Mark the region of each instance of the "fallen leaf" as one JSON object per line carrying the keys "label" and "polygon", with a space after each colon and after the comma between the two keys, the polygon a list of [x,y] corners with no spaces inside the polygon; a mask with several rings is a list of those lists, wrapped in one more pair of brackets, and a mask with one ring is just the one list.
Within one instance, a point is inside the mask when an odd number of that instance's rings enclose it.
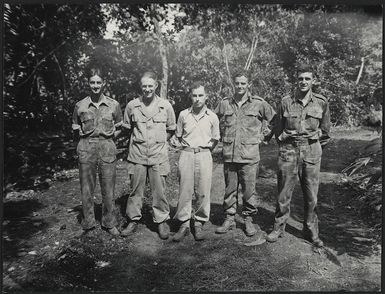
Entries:
{"label": "fallen leaf", "polygon": [[13,271],[14,269],[15,271],[15,267],[13,266],[9,268],[8,271],[9,272]]}
{"label": "fallen leaf", "polygon": [[29,255],[36,255],[37,253],[35,250],[33,251],[28,252]]}
{"label": "fallen leaf", "polygon": [[102,267],[102,268],[110,265],[110,262],[101,261],[97,261],[99,262],[96,262],[96,264],[98,267]]}

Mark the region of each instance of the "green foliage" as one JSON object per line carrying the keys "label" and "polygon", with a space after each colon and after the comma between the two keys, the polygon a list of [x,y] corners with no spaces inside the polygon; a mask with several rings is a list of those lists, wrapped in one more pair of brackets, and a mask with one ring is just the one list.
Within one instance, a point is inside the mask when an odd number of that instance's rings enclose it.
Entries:
{"label": "green foliage", "polygon": [[[123,109],[127,102],[140,93],[138,81],[141,73],[146,70],[155,70],[163,81],[162,90],[167,89],[167,98],[173,102],[177,114],[190,105],[189,86],[194,79],[200,79],[206,82],[209,97],[208,104],[210,108],[215,108],[219,100],[232,94],[232,74],[239,69],[248,69],[253,93],[264,98],[275,107],[282,97],[290,92],[295,84],[295,67],[300,62],[310,62],[317,70],[320,85],[316,91],[324,94],[329,99],[333,125],[357,125],[368,113],[369,107],[382,88],[382,16],[369,16],[356,7],[313,5],[298,5],[294,6],[243,4],[195,4],[189,3],[177,4],[150,3],[133,5],[123,4],[51,5],[4,5],[4,116],[6,145],[5,168],[17,177],[20,167],[28,161],[28,150],[20,142],[25,134],[35,134],[45,131],[48,137],[58,134],[63,138],[63,144],[71,138],[70,122],[74,104],[87,94],[87,82],[84,72],[90,64],[99,64],[107,74],[107,93],[120,102]],[[113,19],[120,27],[112,40],[103,39],[106,23]],[[364,58],[363,75],[357,80],[362,58]]]}

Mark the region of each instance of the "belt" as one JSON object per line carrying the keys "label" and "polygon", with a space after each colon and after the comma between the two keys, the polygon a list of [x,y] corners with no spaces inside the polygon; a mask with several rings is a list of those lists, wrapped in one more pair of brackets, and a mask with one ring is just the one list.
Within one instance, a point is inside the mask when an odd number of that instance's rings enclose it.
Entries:
{"label": "belt", "polygon": [[305,146],[313,144],[319,141],[315,139],[290,139],[282,143],[286,144],[290,144],[296,147],[299,146]]}
{"label": "belt", "polygon": [[183,150],[184,151],[197,153],[202,152],[210,152],[210,149],[209,148],[205,148],[197,147],[199,148],[184,147]]}
{"label": "belt", "polygon": [[113,138],[111,137],[106,137],[101,136],[97,137],[86,137],[81,139],[85,139],[92,143],[93,142],[97,142],[105,140],[110,140]]}

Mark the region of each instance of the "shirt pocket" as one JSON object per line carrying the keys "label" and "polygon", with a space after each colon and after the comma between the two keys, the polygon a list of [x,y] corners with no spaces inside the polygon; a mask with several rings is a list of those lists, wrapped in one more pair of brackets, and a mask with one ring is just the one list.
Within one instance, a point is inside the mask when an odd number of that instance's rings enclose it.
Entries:
{"label": "shirt pocket", "polygon": [[95,130],[94,124],[95,118],[93,113],[89,112],[83,112],[81,113],[80,114],[80,118],[82,125],[82,131],[84,134],[88,134]]}
{"label": "shirt pocket", "polygon": [[300,111],[296,111],[290,110],[292,111],[285,111],[283,114],[283,116],[286,120],[286,127],[291,130],[294,130],[299,129],[300,125],[301,116],[301,112]]}
{"label": "shirt pocket", "polygon": [[235,120],[235,115],[233,110],[226,110],[224,114],[224,124],[225,126],[229,126],[233,125],[233,124]]}
{"label": "shirt pocket", "polygon": [[258,136],[252,136],[248,138],[243,138],[241,142],[241,157],[244,159],[254,159],[259,160],[259,149],[260,137]]}
{"label": "shirt pocket", "polygon": [[154,125],[153,131],[155,132],[154,135],[155,142],[159,143],[163,143],[166,142],[167,138],[166,126],[167,122],[167,114],[165,111],[161,111],[153,117],[153,121]]}
{"label": "shirt pocket", "polygon": [[308,129],[313,130],[317,130],[319,126],[319,123],[322,118],[322,109],[314,108],[310,108],[312,109],[308,109],[306,115],[306,124]]}

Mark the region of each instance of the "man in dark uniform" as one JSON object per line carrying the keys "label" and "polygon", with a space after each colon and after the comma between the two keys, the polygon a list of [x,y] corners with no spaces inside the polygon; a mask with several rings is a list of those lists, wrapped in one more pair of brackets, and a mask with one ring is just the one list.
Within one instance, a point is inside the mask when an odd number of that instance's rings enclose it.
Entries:
{"label": "man in dark uniform", "polygon": [[83,218],[82,225],[84,230],[88,231],[95,228],[94,204],[93,200],[96,183],[96,175],[98,171],[101,186],[102,202],[102,225],[111,235],[119,235],[120,233],[116,227],[117,223],[114,213],[114,198],[116,171],[116,147],[113,139],[121,132],[117,129],[122,125],[122,111],[119,103],[103,94],[105,83],[101,70],[97,68],[92,68],[89,78],[89,84],[91,91],[90,95],[78,102],[75,106],[73,114],[72,125],[76,137],[81,137],[77,147],[77,153],[79,157],[79,170],[82,201]]}
{"label": "man in dark uniform", "polygon": [[298,174],[302,189],[304,200],[304,212],[303,231],[304,237],[318,247],[322,247],[323,243],[319,237],[318,226],[318,219],[316,211],[322,149],[329,140],[330,120],[330,113],[327,99],[323,96],[313,92],[312,88],[316,81],[315,73],[310,66],[302,66],[297,70],[298,86],[292,95],[283,98],[278,108],[277,121],[275,132],[279,147],[278,172],[278,193],[274,229],[266,238],[268,242],[275,242],[283,235],[290,212],[290,202]]}
{"label": "man in dark uniform", "polygon": [[243,195],[243,205],[242,214],[244,218],[245,232],[247,236],[254,236],[258,231],[252,222],[252,216],[257,213],[258,199],[255,188],[256,178],[258,171],[260,158],[259,151],[259,144],[266,139],[262,131],[262,123],[264,119],[270,124],[275,116],[275,112],[271,106],[263,99],[257,96],[250,95],[249,87],[250,87],[248,75],[244,72],[239,72],[234,76],[235,90],[235,96],[228,98],[224,98],[218,105],[216,112],[220,120],[223,119],[222,135],[224,163],[225,191],[223,207],[226,215],[226,219],[222,225],[216,229],[216,233],[223,234],[236,227],[235,218],[237,206],[238,186],[240,183]]}

